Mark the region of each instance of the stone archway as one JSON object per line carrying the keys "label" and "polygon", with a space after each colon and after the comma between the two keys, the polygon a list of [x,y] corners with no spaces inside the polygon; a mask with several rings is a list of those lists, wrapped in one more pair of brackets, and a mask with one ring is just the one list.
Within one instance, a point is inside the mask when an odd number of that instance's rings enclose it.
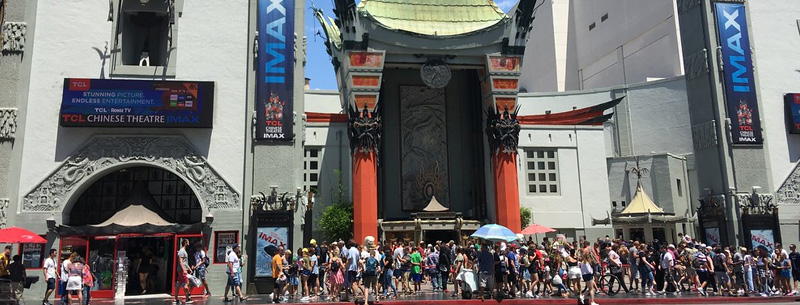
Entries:
{"label": "stone archway", "polygon": [[86,187],[109,172],[134,165],[146,165],[160,168],[173,172],[189,184],[199,200],[203,210],[209,211],[215,209],[240,209],[242,196],[209,165],[206,159],[199,154],[183,136],[94,136],[78,152],[69,157],[51,174],[24,196],[21,211],[30,213],[43,212],[55,213],[70,210],[75,200]]}

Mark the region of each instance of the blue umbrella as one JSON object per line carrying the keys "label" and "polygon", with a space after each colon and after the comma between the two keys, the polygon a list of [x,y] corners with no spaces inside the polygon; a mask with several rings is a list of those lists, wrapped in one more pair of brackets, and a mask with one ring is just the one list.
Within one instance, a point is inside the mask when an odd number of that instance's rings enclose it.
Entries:
{"label": "blue umbrella", "polygon": [[508,242],[516,240],[517,238],[516,234],[509,229],[501,225],[495,224],[488,224],[483,226],[473,233],[471,237],[484,239],[492,241],[504,241]]}

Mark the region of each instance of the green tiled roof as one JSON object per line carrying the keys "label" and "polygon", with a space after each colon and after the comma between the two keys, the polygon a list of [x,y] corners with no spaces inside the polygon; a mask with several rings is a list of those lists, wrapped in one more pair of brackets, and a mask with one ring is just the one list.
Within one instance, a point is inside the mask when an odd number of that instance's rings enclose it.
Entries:
{"label": "green tiled roof", "polygon": [[358,6],[358,10],[361,15],[372,19],[388,29],[405,31],[422,35],[437,36],[450,36],[466,34],[491,27],[509,17],[491,0],[361,0]]}

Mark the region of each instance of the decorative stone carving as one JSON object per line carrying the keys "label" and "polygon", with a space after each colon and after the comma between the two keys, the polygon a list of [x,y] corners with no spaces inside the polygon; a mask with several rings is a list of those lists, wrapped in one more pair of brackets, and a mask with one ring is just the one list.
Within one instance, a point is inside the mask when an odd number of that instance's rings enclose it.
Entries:
{"label": "decorative stone carving", "polygon": [[682,14],[692,9],[700,4],[700,0],[678,0],[677,2],[678,10],[679,14]]}
{"label": "decorative stone carving", "polygon": [[199,155],[189,143],[182,136],[96,136],[77,152],[68,158],[48,177],[23,197],[22,212],[49,212],[60,211],[70,197],[79,195],[74,193],[80,185],[87,182],[95,175],[105,175],[105,170],[132,162],[154,166],[172,171],[192,187],[200,202],[207,209],[236,209],[240,207],[240,195],[210,166],[205,158]]}
{"label": "decorative stone carving", "polygon": [[777,202],[778,205],[796,205],[800,204],[800,163],[797,163],[794,168],[790,174],[783,182],[776,192]]}
{"label": "decorative stone carving", "polygon": [[357,151],[364,152],[375,152],[376,156],[379,156],[382,131],[382,120],[379,111],[379,106],[377,106],[370,112],[366,106],[360,112],[356,106],[351,105],[349,109],[348,136],[351,148],[351,154]]}
{"label": "decorative stone carving", "polygon": [[708,63],[707,55],[707,51],[705,48],[687,56],[684,63],[686,75],[686,79],[689,80],[699,77],[699,76],[707,74],[709,70]]}
{"label": "decorative stone carving", "polygon": [[772,194],[762,194],[754,192],[753,193],[743,194],[736,194],[742,214],[761,215],[770,215],[777,214],[777,205],[773,204],[772,202],[774,198]]}
{"label": "decorative stone carving", "polygon": [[717,137],[716,130],[715,120],[708,121],[698,124],[692,126],[692,137],[693,141],[694,149],[697,150],[713,147],[718,145],[718,141]]}
{"label": "decorative stone carving", "polygon": [[289,191],[279,195],[276,186],[273,186],[269,196],[262,193],[258,195],[252,195],[250,199],[251,208],[255,211],[257,210],[266,211],[293,211],[298,201],[302,204],[302,196],[299,192],[293,196],[289,196]]}
{"label": "decorative stone carving", "polygon": [[9,198],[0,198],[0,229],[1,229],[5,228],[8,222],[8,217],[9,211],[8,211],[10,200]]}
{"label": "decorative stone carving", "polygon": [[420,72],[422,82],[428,87],[437,89],[445,87],[449,82],[452,76],[451,71],[448,65],[441,60],[435,59],[433,60],[429,60],[422,65]]}
{"label": "decorative stone carving", "polygon": [[3,52],[23,52],[24,48],[26,31],[26,22],[6,22],[3,24],[2,49]]}
{"label": "decorative stone carving", "polygon": [[17,108],[0,108],[0,139],[11,139],[15,138],[15,134],[17,126],[17,116],[18,112]]}
{"label": "decorative stone carving", "polygon": [[507,108],[501,113],[495,106],[489,106],[487,112],[487,124],[486,131],[490,148],[490,153],[505,153],[510,154],[517,152],[519,133],[521,128],[517,116],[519,109],[518,107],[509,112]]}

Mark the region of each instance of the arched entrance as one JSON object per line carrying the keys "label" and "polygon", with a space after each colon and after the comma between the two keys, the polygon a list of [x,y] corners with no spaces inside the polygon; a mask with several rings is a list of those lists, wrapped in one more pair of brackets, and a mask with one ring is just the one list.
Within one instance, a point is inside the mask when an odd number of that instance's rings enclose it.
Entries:
{"label": "arched entrance", "polygon": [[[192,244],[202,241],[201,233],[203,210],[195,193],[185,180],[168,170],[158,167],[141,165],[121,168],[106,173],[81,190],[69,211],[63,211],[69,215],[69,226],[61,227],[62,236],[60,246],[62,259],[75,252],[89,262],[98,278],[98,284],[92,287],[93,295],[106,296],[113,292],[115,282],[125,286],[124,295],[156,294],[167,294],[173,291],[174,273],[176,262],[175,254],[181,239],[189,239]],[[116,271],[115,261],[122,261],[128,271],[121,277]],[[189,264],[194,265],[194,255],[190,249]]]}
{"label": "arched entrance", "polygon": [[98,224],[106,220],[125,207],[126,201],[130,196],[136,183],[146,183],[147,192],[151,195],[155,206],[161,211],[155,210],[168,221],[181,224],[201,223],[203,214],[202,208],[191,188],[184,180],[171,172],[163,169],[149,166],[138,166],[118,170],[108,174],[93,183],[81,193],[69,213],[69,226],[76,226]]}

